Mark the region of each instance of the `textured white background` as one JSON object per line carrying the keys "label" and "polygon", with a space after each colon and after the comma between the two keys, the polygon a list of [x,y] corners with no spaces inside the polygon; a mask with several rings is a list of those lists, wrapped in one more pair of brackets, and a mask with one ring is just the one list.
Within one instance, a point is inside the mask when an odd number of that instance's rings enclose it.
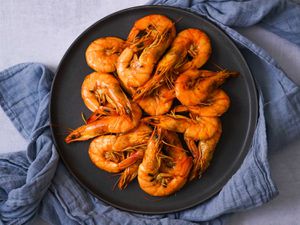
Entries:
{"label": "textured white background", "polygon": [[[54,71],[65,51],[75,38],[89,26],[101,18],[109,14],[121,9],[133,6],[145,4],[147,0],[109,0],[67,1],[51,0],[47,1],[31,0],[24,1],[12,0],[8,1],[4,0],[0,0],[0,71],[15,64],[25,62],[42,62]],[[284,224],[288,225],[299,224],[300,218],[300,197],[299,193],[300,187],[300,140],[285,147],[270,157],[271,172],[280,192],[279,196],[269,203],[255,209],[235,214],[231,219],[229,224],[246,225],[279,225]],[[274,57],[289,76],[300,85],[300,49],[296,46],[265,30],[257,26],[248,28],[239,29],[240,32],[256,43],[264,48]],[[26,141],[21,137],[0,108],[0,153],[11,152],[25,149],[26,145]],[[34,224],[40,224],[43,222],[37,219]]]}

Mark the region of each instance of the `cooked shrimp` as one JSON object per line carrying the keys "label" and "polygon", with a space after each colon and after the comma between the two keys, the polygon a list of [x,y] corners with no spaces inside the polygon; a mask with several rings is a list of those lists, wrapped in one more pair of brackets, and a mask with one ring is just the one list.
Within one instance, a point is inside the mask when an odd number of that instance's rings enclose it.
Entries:
{"label": "cooked shrimp", "polygon": [[186,43],[186,47],[185,47],[187,51],[183,57],[185,57],[185,61],[179,69],[180,72],[186,71],[186,70],[194,68],[199,68],[205,64],[208,60],[210,56],[212,51],[211,44],[210,40],[206,33],[198,29],[191,28],[183,31],[179,33],[180,40],[184,43]]}
{"label": "cooked shrimp", "polygon": [[183,133],[185,137],[189,138],[193,138],[195,140],[203,140],[211,138],[215,133],[220,123],[219,118],[215,117],[200,117],[196,120],[184,116],[176,115],[162,115],[156,116],[146,117],[142,119],[144,122],[172,131]]}
{"label": "cooked shrimp", "polygon": [[[112,135],[105,135],[94,139],[91,143],[89,149],[89,156],[94,165],[103,170],[113,173],[117,173],[123,170],[129,166],[133,164],[139,159],[143,158],[144,150],[135,150],[135,152],[126,157],[125,154],[126,149],[123,151],[112,151],[113,144],[116,140],[116,136]],[[133,151],[129,147],[128,152]]]}
{"label": "cooked shrimp", "polygon": [[115,37],[104,37],[94,40],[88,47],[85,54],[86,58],[86,61],[89,66],[96,71],[101,72],[107,72],[105,73],[113,72],[116,70],[116,66],[117,60],[120,54],[124,49],[126,45],[125,46],[125,41],[119,38]]}
{"label": "cooked shrimp", "polygon": [[220,128],[213,137],[207,140],[199,141],[198,147],[201,152],[201,172],[203,173],[208,167],[212,158],[215,148],[221,136],[222,130],[220,125]]}
{"label": "cooked shrimp", "polygon": [[122,172],[118,182],[118,188],[121,190],[125,189],[131,181],[135,179],[137,177],[138,173],[138,169],[140,164],[141,164],[142,160],[141,158],[140,160],[138,160],[133,164],[128,167]]}
{"label": "cooked shrimp", "polygon": [[97,120],[82,126],[71,132],[65,139],[65,143],[70,143],[76,141],[82,141],[90,139],[94,137],[109,133],[123,133],[128,131],[134,128],[139,124],[142,113],[138,105],[132,102],[131,104],[132,108],[132,113],[130,118],[128,115],[119,115],[107,116],[101,117]]}
{"label": "cooked shrimp", "polygon": [[[142,123],[134,130],[129,133],[133,135],[120,135],[114,145],[114,148],[117,149],[128,148],[134,146],[138,146],[141,148],[145,148],[148,141],[150,137],[152,130],[151,128],[146,125]],[[140,164],[142,161],[142,159],[139,159],[133,164],[126,168],[121,174],[118,184],[119,189],[123,189],[127,187],[128,184],[137,176],[138,168]]]}
{"label": "cooked shrimp", "polygon": [[[192,165],[192,159],[188,156],[184,150],[176,133],[166,131],[164,136],[162,133],[162,128],[158,128],[154,130],[149,142],[146,150],[144,156],[143,160],[139,167],[138,172],[138,181],[141,188],[147,193],[153,196],[166,196],[171,194],[177,191],[186,183],[188,176],[190,170]],[[165,153],[163,153],[162,148],[162,140],[165,139],[168,144],[165,149]]]}
{"label": "cooked shrimp", "polygon": [[153,77],[137,90],[133,97],[135,101],[140,98],[150,94],[153,90],[157,88],[166,82],[170,84],[168,85],[172,87],[176,76],[178,72],[182,72],[188,69],[193,68],[200,68],[207,61],[211,54],[211,46],[210,41],[207,35],[202,31],[198,29],[187,29],[180,32],[176,37],[167,53],[163,57],[158,64],[157,68]]}
{"label": "cooked shrimp", "polygon": [[103,106],[99,106],[97,110],[95,110],[91,116],[86,120],[86,123],[90,123],[98,119],[103,116],[115,116],[119,115],[116,110],[116,109],[112,108],[114,107],[108,103],[107,104]]}
{"label": "cooked shrimp", "polygon": [[223,71],[215,72],[204,70],[188,70],[181,74],[177,79],[175,83],[175,93],[178,100],[184,105],[188,106],[192,105],[196,105],[200,103],[206,99],[211,93],[224,83],[226,79],[230,77],[234,77],[239,74],[235,72]]}
{"label": "cooked shrimp", "polygon": [[166,85],[157,89],[150,95],[136,101],[145,112],[150,115],[161,115],[167,113],[170,109],[172,105],[175,94],[174,89],[169,89]]}
{"label": "cooked shrimp", "polygon": [[81,95],[84,102],[87,107],[92,111],[96,110],[102,105],[108,102],[116,109],[117,113],[121,115],[125,114],[130,115],[131,113],[131,105],[126,95],[122,90],[118,81],[113,75],[104,73],[99,73],[95,72],[85,77],[85,78],[81,88]]}
{"label": "cooked shrimp", "polygon": [[134,25],[128,37],[127,41],[130,45],[121,54],[117,62],[117,73],[123,85],[129,93],[134,93],[136,88],[144,84],[150,77],[154,67],[164,52],[169,47],[175,36],[175,27],[172,21],[166,17],[161,15],[149,15],[138,20]]}
{"label": "cooked shrimp", "polygon": [[204,140],[200,140],[198,144],[198,148],[197,148],[194,140],[188,139],[187,144],[193,155],[193,167],[191,171],[189,176],[189,180],[192,180],[196,178],[200,178],[201,176],[205,171],[208,167],[212,158],[214,151],[219,140],[221,136],[222,130],[221,123],[216,132],[210,139]]}
{"label": "cooked shrimp", "polygon": [[199,116],[203,116],[210,117],[220,116],[227,111],[230,105],[230,100],[226,92],[220,89],[215,90],[212,94],[210,94],[206,100],[197,105],[193,106],[188,106],[180,105],[175,107],[173,111],[174,112],[183,112],[188,111]]}
{"label": "cooked shrimp", "polygon": [[89,150],[89,155],[92,162],[98,167],[108,172],[116,173],[121,171],[133,164],[142,159],[145,150],[152,131],[148,126],[142,124],[132,131],[122,135],[107,135],[101,136],[93,140],[90,145]]}
{"label": "cooked shrimp", "polygon": [[[165,16],[157,14],[153,14],[144,17],[140,19],[135,22],[127,38],[127,41],[131,48],[136,48],[135,51],[144,49],[153,44],[160,44],[161,41],[167,41],[167,43],[172,42],[176,34],[176,30],[174,24],[170,19]],[[171,40],[161,40],[163,39],[167,39],[171,37]]]}

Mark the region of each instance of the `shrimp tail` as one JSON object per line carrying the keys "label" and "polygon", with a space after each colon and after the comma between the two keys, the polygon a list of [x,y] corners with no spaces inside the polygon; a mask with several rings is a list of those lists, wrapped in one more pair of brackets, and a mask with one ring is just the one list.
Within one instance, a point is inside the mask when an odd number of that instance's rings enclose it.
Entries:
{"label": "shrimp tail", "polygon": [[125,189],[131,181],[135,179],[137,177],[138,173],[138,167],[141,162],[139,159],[138,161],[125,169],[122,173],[119,180],[118,184],[118,188],[121,190]]}
{"label": "shrimp tail", "polygon": [[185,138],[186,143],[193,157],[193,166],[191,171],[190,172],[189,177],[189,181],[191,181],[198,177],[200,178],[201,176],[200,172],[201,168],[200,166],[201,166],[200,162],[201,158],[201,153],[198,148],[195,142],[196,141],[191,138]]}

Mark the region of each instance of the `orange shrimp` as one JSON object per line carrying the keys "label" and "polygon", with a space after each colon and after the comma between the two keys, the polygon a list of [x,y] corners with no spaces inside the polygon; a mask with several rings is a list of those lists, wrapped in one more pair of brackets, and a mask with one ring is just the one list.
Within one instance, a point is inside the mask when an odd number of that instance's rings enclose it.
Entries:
{"label": "orange shrimp", "polygon": [[167,53],[163,57],[158,64],[157,68],[153,77],[148,81],[144,85],[137,89],[136,94],[134,94],[133,99],[136,100],[140,98],[150,94],[153,90],[157,88],[166,82],[169,83],[169,86],[173,86],[174,80],[177,74],[191,68],[200,68],[209,58],[211,54],[211,47],[210,40],[206,34],[202,31],[198,29],[191,29],[182,30],[176,37]]}
{"label": "orange shrimp", "polygon": [[117,115],[107,116],[101,117],[97,120],[82,126],[71,132],[65,139],[65,143],[70,143],[76,141],[82,141],[90,139],[94,137],[109,133],[123,133],[128,131],[134,128],[139,124],[142,114],[142,113],[139,107],[136,103],[132,102],[131,104],[132,108],[132,112],[131,117],[124,115]]}
{"label": "orange shrimp", "polygon": [[184,134],[184,137],[191,138],[194,140],[203,140],[211,138],[217,130],[219,126],[220,122],[219,118],[215,117],[200,117],[196,120],[184,116],[178,115],[162,115],[158,116],[145,117],[141,120],[146,123],[160,127],[168,130],[173,131]]}
{"label": "orange shrimp", "polygon": [[101,169],[111,173],[117,173],[123,170],[129,166],[133,164],[139,159],[143,158],[144,151],[135,149],[134,148],[135,152],[126,157],[125,153],[133,151],[131,148],[118,151],[112,151],[113,144],[116,140],[116,136],[112,135],[104,135],[106,136],[101,136],[94,139],[91,143],[89,149],[89,156],[94,165]]}
{"label": "orange shrimp", "polygon": [[220,89],[218,89],[211,93],[206,100],[197,105],[191,106],[180,105],[175,107],[172,112],[183,112],[188,111],[199,116],[206,116],[211,117],[220,116],[227,111],[230,105],[230,101],[229,97],[226,93],[226,92]]}
{"label": "orange shrimp", "polygon": [[222,71],[216,72],[204,70],[188,70],[181,74],[177,79],[175,83],[175,93],[177,98],[182,104],[187,106],[200,104],[203,101],[215,90],[224,83],[227,78],[231,77],[235,77],[239,74],[236,72]]}
{"label": "orange shrimp", "polygon": [[103,106],[99,106],[93,113],[86,121],[86,123],[90,123],[99,119],[100,117],[105,116],[117,116],[119,115],[116,110],[117,109],[114,109],[108,102],[107,104]]}
{"label": "orange shrimp", "polygon": [[85,104],[91,111],[95,111],[102,105],[106,103],[106,101],[112,105],[116,109],[117,113],[121,115],[125,114],[130,115],[131,113],[131,105],[126,95],[122,90],[118,81],[114,76],[110,74],[93,72],[89,75],[85,77],[84,81],[81,88],[81,95],[83,100]]}
{"label": "orange shrimp", "polygon": [[217,144],[221,136],[222,130],[221,123],[216,132],[210,139],[204,140],[200,140],[197,147],[194,139],[186,138],[186,142],[193,156],[193,167],[191,171],[189,176],[189,180],[192,180],[196,178],[200,178],[205,171],[208,167],[212,158]]}
{"label": "orange shrimp", "polygon": [[86,61],[89,66],[96,71],[105,73],[113,72],[116,70],[116,66],[117,60],[120,54],[124,49],[126,46],[125,41],[119,38],[115,37],[104,37],[96,40],[91,43],[88,47],[85,54],[86,58]]}
{"label": "orange shrimp", "polygon": [[[182,188],[187,181],[189,172],[192,166],[192,159],[186,153],[182,147],[181,143],[176,133],[168,131],[163,133],[161,128],[157,128],[153,133],[148,143],[147,149],[146,149],[143,160],[139,167],[138,172],[138,181],[141,188],[147,193],[153,196],[166,196],[172,194]],[[167,143],[164,153],[162,147],[163,139],[165,139]]]}
{"label": "orange shrimp", "polygon": [[170,109],[172,105],[175,94],[174,89],[169,89],[166,85],[157,89],[150,95],[136,101],[145,112],[150,115],[161,115],[167,113]]}
{"label": "orange shrimp", "polygon": [[133,94],[136,88],[144,84],[150,77],[154,67],[164,52],[169,46],[173,40],[176,32],[175,27],[172,21],[166,17],[161,15],[150,15],[139,19],[141,20],[136,21],[128,37],[127,41],[130,45],[122,52],[117,62],[117,72],[122,84],[127,90],[129,93]]}
{"label": "orange shrimp", "polygon": [[186,43],[186,51],[187,51],[184,56],[185,60],[181,67],[180,67],[178,71],[181,72],[194,68],[199,68],[205,64],[208,60],[211,54],[212,50],[211,43],[209,38],[206,33],[198,29],[190,28],[180,32],[179,36],[183,43]]}
{"label": "orange shrimp", "polygon": [[140,164],[141,164],[142,160],[141,158],[140,160],[138,160],[133,164],[128,167],[122,172],[118,182],[118,188],[121,190],[125,189],[131,181],[135,179],[137,177],[138,173],[138,169]]}
{"label": "orange shrimp", "polygon": [[142,159],[149,139],[152,131],[147,125],[142,124],[135,129],[125,134],[119,135],[109,135],[101,136],[93,140],[90,145],[89,150],[89,155],[92,162],[99,168],[104,170],[108,172],[117,173],[123,170],[137,162],[137,161]]}

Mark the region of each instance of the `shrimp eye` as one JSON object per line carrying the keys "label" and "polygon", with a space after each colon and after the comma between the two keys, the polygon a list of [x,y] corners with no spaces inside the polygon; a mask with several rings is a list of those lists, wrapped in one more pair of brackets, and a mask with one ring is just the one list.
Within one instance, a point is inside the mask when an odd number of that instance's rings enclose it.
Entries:
{"label": "shrimp eye", "polygon": [[171,33],[171,29],[169,29],[166,34],[166,38],[168,38],[169,37]]}
{"label": "shrimp eye", "polygon": [[[104,109],[105,112],[109,113],[110,111],[110,109]],[[98,115],[97,114],[97,116],[98,116]]]}
{"label": "shrimp eye", "polygon": [[149,121],[149,123],[158,123],[158,121],[154,118],[150,118]]}
{"label": "shrimp eye", "polygon": [[77,137],[74,133],[72,136],[71,134],[71,139],[76,139]]}
{"label": "shrimp eye", "polygon": [[131,114],[131,112],[130,108],[126,107],[125,106],[125,110],[127,114]]}
{"label": "shrimp eye", "polygon": [[160,138],[159,137],[158,134],[155,134],[154,137],[156,139]]}
{"label": "shrimp eye", "polygon": [[155,27],[151,24],[147,27],[151,30],[155,30]]}
{"label": "shrimp eye", "polygon": [[136,36],[137,38],[141,38],[147,34],[147,31],[145,30],[140,30]]}
{"label": "shrimp eye", "polygon": [[187,54],[187,59],[188,61],[192,61],[193,60],[193,56],[189,54]]}
{"label": "shrimp eye", "polygon": [[137,47],[138,48],[143,48],[144,47],[144,43],[142,42],[138,44]]}
{"label": "shrimp eye", "polygon": [[174,163],[170,161],[169,160],[166,164],[168,168],[172,168],[174,165]]}

